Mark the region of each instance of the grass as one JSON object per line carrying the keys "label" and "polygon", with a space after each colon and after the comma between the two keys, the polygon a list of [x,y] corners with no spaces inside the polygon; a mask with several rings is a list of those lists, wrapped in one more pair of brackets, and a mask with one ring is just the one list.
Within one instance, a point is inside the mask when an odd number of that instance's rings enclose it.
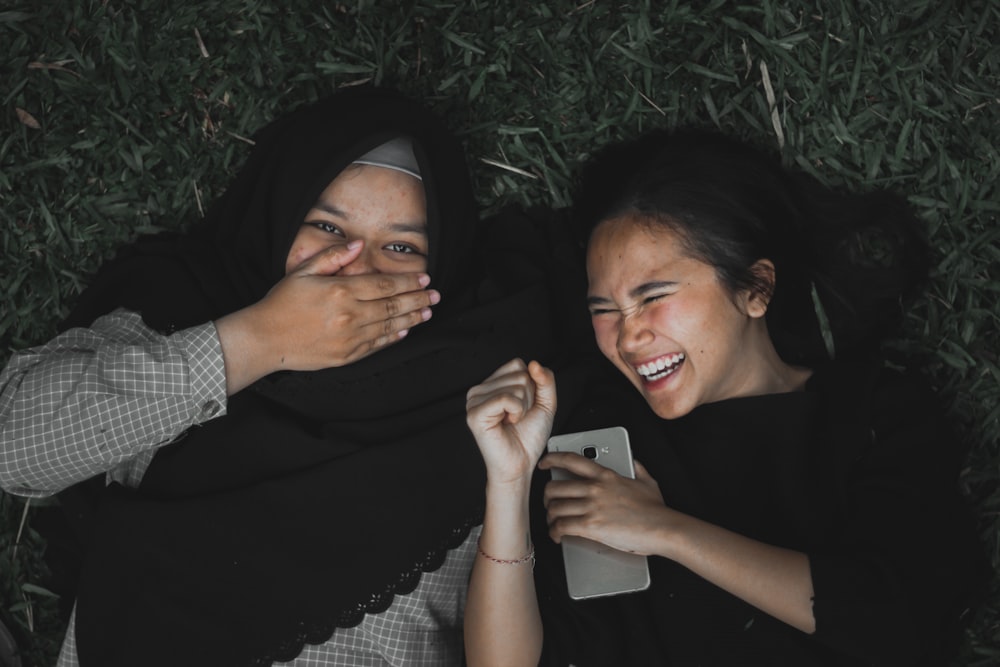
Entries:
{"label": "grass", "polygon": [[[188,225],[225,186],[250,148],[245,137],[281,112],[345,86],[373,82],[397,87],[424,98],[459,130],[470,152],[479,200],[488,211],[509,203],[567,204],[574,166],[598,146],[648,127],[689,123],[713,125],[779,148],[788,160],[827,182],[855,188],[888,187],[907,195],[929,226],[936,256],[932,286],[908,316],[906,335],[892,344],[912,356],[946,399],[969,454],[962,483],[977,511],[994,563],[1000,563],[999,521],[1000,381],[996,341],[1000,339],[1000,244],[997,129],[1000,124],[1000,2],[813,0],[672,2],[419,0],[398,3],[237,0],[173,3],[162,0],[52,0],[43,3],[0,0],[0,39],[6,46],[0,72],[0,363],[12,350],[46,340],[101,260],[138,232]],[[0,494],[0,618],[12,626],[32,665],[52,664],[61,634],[53,600],[44,591],[43,545],[22,500]],[[958,665],[992,665],[1000,661],[1000,581],[994,581],[987,602],[975,612]]]}

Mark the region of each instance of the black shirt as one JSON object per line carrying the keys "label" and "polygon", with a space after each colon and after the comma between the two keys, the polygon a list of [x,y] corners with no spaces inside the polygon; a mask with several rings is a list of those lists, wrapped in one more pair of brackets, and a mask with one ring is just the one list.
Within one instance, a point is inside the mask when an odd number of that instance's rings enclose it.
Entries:
{"label": "black shirt", "polygon": [[[559,548],[545,535],[535,534],[539,557],[536,580],[545,627],[544,664],[561,665],[940,665],[952,649],[957,620],[976,587],[982,561],[971,520],[956,486],[959,454],[936,397],[918,381],[868,364],[841,363],[817,370],[802,392],[732,399],[704,405],[676,420],[658,420],[641,402],[631,387],[608,380],[572,419],[568,431],[623,424],[629,429],[635,457],[649,469],[670,507],[766,543],[805,552],[811,559],[817,632],[809,636],[773,618],[662,556],[649,558],[652,583],[648,591],[576,603],[567,598]],[[544,531],[544,520],[535,517],[535,532]]]}

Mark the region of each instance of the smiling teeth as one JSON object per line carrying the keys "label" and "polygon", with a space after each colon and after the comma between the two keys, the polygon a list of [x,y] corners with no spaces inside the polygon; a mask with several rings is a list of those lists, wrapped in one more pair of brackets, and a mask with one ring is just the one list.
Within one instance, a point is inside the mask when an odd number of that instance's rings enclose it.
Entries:
{"label": "smiling teeth", "polygon": [[664,356],[654,361],[636,367],[637,372],[647,381],[654,381],[663,378],[675,371],[679,365],[685,358],[684,353],[676,353],[676,354]]}

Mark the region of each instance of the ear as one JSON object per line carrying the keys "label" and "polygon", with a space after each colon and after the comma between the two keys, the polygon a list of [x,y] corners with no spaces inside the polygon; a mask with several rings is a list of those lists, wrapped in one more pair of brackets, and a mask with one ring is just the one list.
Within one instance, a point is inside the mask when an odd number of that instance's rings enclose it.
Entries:
{"label": "ear", "polygon": [[750,271],[754,275],[755,285],[746,292],[744,306],[745,311],[751,318],[762,318],[766,312],[774,291],[776,275],[773,263],[767,259],[759,259],[751,266]]}

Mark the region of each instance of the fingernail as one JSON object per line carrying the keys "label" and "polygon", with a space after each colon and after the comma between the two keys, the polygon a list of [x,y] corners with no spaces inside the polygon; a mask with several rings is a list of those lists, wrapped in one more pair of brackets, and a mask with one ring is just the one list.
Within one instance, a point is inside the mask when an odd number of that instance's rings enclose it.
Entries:
{"label": "fingernail", "polygon": [[402,339],[403,338],[409,333],[409,329],[402,329],[404,330],[400,330],[397,334],[398,338]]}
{"label": "fingernail", "polygon": [[439,303],[441,299],[440,293],[435,290],[431,290],[429,293],[430,301],[433,306]]}
{"label": "fingernail", "polygon": [[421,316],[423,321],[426,321],[430,319],[432,315],[432,312],[430,308],[425,308],[421,310]]}
{"label": "fingernail", "polygon": [[418,277],[418,281],[421,287],[426,287],[430,282],[430,276],[426,274],[422,274]]}
{"label": "fingernail", "polygon": [[363,244],[363,240],[358,239],[350,241],[347,245],[347,249],[353,250],[359,247]]}

